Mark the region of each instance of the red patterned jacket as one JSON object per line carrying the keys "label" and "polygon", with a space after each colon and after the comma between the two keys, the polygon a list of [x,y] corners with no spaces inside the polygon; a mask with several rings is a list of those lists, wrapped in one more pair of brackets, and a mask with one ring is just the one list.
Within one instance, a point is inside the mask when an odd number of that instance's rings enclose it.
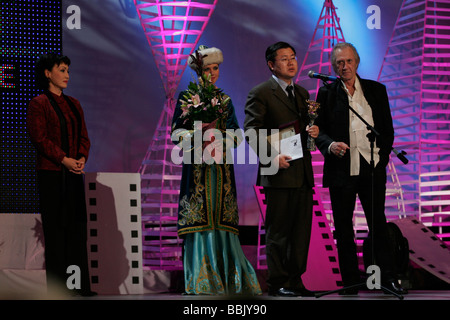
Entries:
{"label": "red patterned jacket", "polygon": [[[87,160],[89,155],[90,143],[84,118],[84,114],[79,101],[69,95],[69,99],[73,102],[80,115],[81,121],[81,132],[78,134],[77,125],[77,119],[62,95],[60,96],[52,94],[59,106],[66,120],[69,146],[69,156],[61,149],[61,136],[60,121],[49,100],[45,94],[41,94],[31,100],[28,107],[26,120],[27,128],[31,141],[37,150],[37,157],[36,170],[61,170],[61,162],[65,156],[76,159],[83,157]],[[74,142],[79,140],[79,144]]]}

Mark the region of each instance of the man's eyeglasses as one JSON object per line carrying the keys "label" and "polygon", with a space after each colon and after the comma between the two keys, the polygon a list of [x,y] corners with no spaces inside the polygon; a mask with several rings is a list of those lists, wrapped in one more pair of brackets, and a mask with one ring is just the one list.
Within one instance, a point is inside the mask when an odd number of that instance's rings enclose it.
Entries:
{"label": "man's eyeglasses", "polygon": [[294,57],[288,58],[287,57],[276,60],[274,61],[279,61],[284,64],[289,64],[287,63],[297,61],[297,57],[295,55]]}

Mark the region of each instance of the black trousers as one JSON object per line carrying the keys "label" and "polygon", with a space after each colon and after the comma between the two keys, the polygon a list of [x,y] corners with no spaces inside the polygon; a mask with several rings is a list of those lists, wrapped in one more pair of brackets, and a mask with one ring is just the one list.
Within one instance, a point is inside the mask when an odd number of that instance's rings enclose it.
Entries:
{"label": "black trousers", "polygon": [[81,292],[90,292],[90,286],[88,266],[87,245],[87,217],[84,188],[83,176],[61,171],[38,170],[38,179],[40,198],[40,209],[45,242],[45,258],[47,282],[49,288],[53,288],[55,284],[65,290],[67,278],[71,276],[73,272],[67,273],[67,268],[72,265],[79,266],[81,273]]}
{"label": "black trousers", "polygon": [[301,277],[306,270],[308,253],[310,241],[312,218],[313,196],[311,187],[304,187],[300,188],[264,188],[265,195],[267,204],[265,222],[266,236],[266,251],[268,270],[268,276],[267,283],[269,291],[273,291],[283,288],[300,289],[304,287]]}
{"label": "black trousers", "polygon": [[343,187],[342,186],[329,188],[335,228],[335,237],[337,244],[339,262],[342,279],[345,286],[356,284],[361,282],[357,256],[357,251],[353,224],[353,220],[356,198],[358,194],[366,218],[369,229],[369,235],[372,237],[374,246],[373,249],[376,263],[381,269],[382,277],[392,277],[393,263],[393,255],[387,241],[388,237],[387,224],[385,214],[386,170],[384,167],[378,168],[377,166],[374,171],[374,207],[372,211],[371,169],[369,163],[360,156],[360,175],[351,177],[350,183]]}

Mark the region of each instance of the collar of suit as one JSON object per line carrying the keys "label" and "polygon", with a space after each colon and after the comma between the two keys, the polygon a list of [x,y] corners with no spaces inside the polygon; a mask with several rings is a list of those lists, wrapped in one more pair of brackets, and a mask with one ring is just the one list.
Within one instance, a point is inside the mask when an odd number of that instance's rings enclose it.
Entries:
{"label": "collar of suit", "polygon": [[286,82],[285,86],[282,82],[282,80],[278,79],[274,76],[270,77],[272,84],[272,89],[275,96],[289,109],[293,112],[297,114],[299,114],[298,106],[300,105],[299,98],[301,95],[297,89],[297,85],[293,82],[292,82],[294,97],[296,102],[296,106],[292,104],[288,97],[288,92],[287,94],[286,88],[288,85]]}

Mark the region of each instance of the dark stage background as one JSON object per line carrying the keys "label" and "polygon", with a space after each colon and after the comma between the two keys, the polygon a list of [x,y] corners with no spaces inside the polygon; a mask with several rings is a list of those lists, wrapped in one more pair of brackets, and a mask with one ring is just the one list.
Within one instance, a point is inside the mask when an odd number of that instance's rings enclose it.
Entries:
{"label": "dark stage background", "polygon": [[1,158],[0,165],[1,186],[0,213],[34,213],[38,211],[38,197],[36,184],[35,163],[35,151],[28,138],[25,123],[26,112],[29,101],[40,92],[35,87],[34,74],[34,66],[37,59],[40,55],[49,52],[62,52],[62,5],[60,1],[38,1],[12,0],[1,2],[1,14],[0,18],[2,46],[2,56],[0,74],[1,101],[2,123],[0,151]]}

